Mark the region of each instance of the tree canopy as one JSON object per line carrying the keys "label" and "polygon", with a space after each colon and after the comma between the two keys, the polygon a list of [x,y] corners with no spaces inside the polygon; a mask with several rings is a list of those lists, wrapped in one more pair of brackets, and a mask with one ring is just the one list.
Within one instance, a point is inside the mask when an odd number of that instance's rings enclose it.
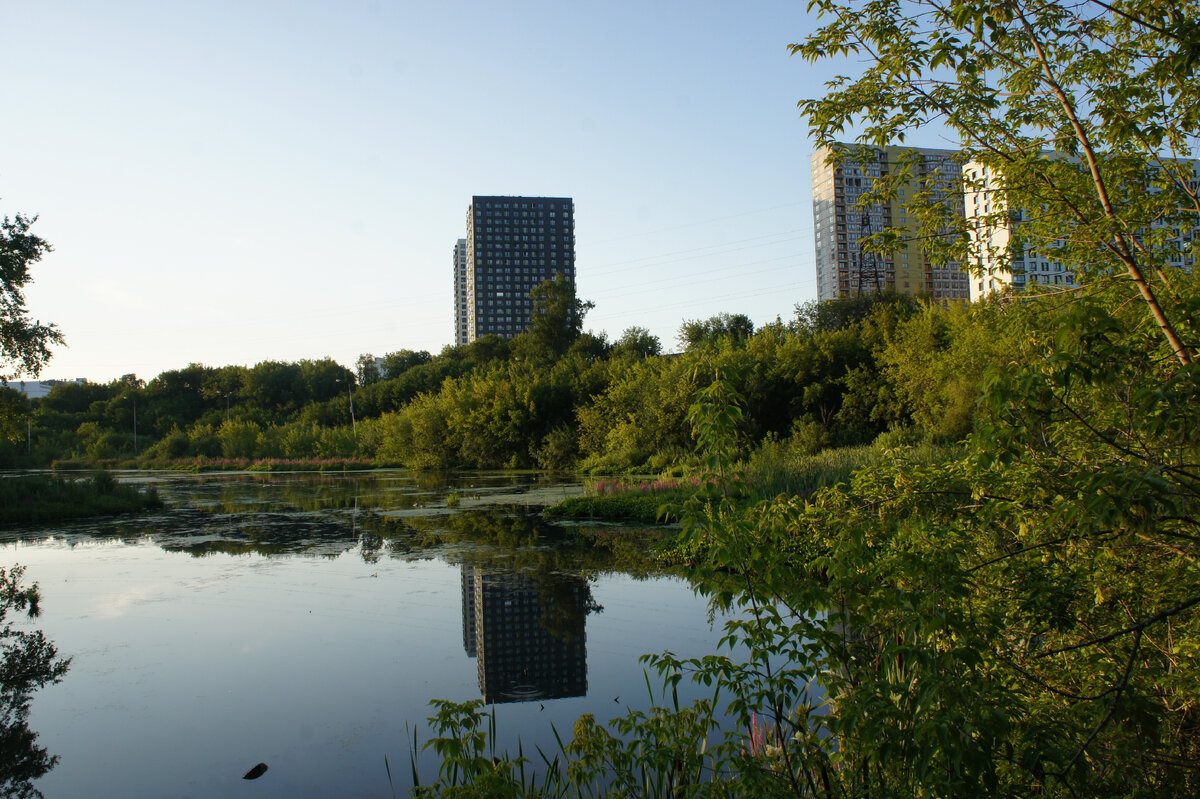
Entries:
{"label": "tree canopy", "polygon": [[567,280],[558,274],[531,289],[530,298],[533,304],[528,329],[514,340],[514,346],[522,356],[538,360],[549,360],[563,356],[581,335],[585,314],[594,307],[594,303],[582,301],[577,298],[573,282]]}
{"label": "tree canopy", "polygon": [[64,342],[62,335],[53,324],[43,324],[38,320],[31,318],[26,308],[23,288],[32,281],[30,267],[53,249],[47,242],[29,231],[37,217],[30,217],[17,213],[10,219],[6,215],[0,223],[0,378],[12,378],[24,373],[35,378],[50,358],[50,345]]}
{"label": "tree canopy", "polygon": [[687,349],[692,349],[707,343],[714,343],[723,338],[729,338],[735,341],[745,340],[755,332],[753,322],[746,315],[723,312],[704,320],[687,320],[682,323],[678,335],[679,342]]}
{"label": "tree canopy", "polygon": [[[1178,334],[1171,310],[1171,290],[1161,279],[1162,269],[1197,254],[1194,230],[1200,218],[1200,188],[1193,163],[1200,127],[1200,83],[1196,71],[1200,42],[1200,4],[1192,0],[1168,4],[1155,0],[1081,0],[1073,2],[942,0],[813,0],[824,26],[790,49],[811,62],[843,56],[866,65],[859,75],[834,78],[823,95],[800,102],[819,144],[832,145],[849,130],[858,130],[857,142],[877,147],[905,141],[906,135],[937,122],[959,136],[963,160],[981,166],[967,181],[968,188],[1000,192],[981,224],[1006,224],[1014,212],[1024,217],[1015,230],[1016,246],[1049,251],[1052,257],[1083,276],[1122,275],[1182,364],[1192,362],[1195,344]],[[941,258],[962,261],[969,255],[966,224],[926,190],[908,205]],[[915,160],[895,165],[860,202],[869,203],[893,196],[914,174]],[[999,184],[985,180],[984,169],[1001,179]],[[855,158],[855,152],[843,150],[835,158]]]}

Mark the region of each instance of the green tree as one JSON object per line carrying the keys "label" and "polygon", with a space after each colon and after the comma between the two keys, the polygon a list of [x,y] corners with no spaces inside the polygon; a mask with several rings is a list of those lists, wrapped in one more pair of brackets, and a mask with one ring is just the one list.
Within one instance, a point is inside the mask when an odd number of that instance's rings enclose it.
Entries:
{"label": "green tree", "polygon": [[685,356],[678,358],[652,358],[635,361],[612,375],[609,384],[601,390],[596,388],[581,396],[575,412],[579,431],[579,447],[585,466],[603,471],[644,465],[655,456],[670,458],[686,455],[693,443],[690,430],[685,422],[687,409],[697,388],[694,357]]}
{"label": "green tree", "polygon": [[381,374],[375,358],[371,353],[363,353],[357,360],[355,369],[358,385],[363,387],[375,383],[381,378]]}
{"label": "green tree", "polygon": [[399,377],[409,370],[430,362],[432,358],[429,352],[424,350],[416,351],[403,349],[388,353],[384,357],[384,363],[382,376],[386,379],[394,379]]}
{"label": "green tree", "polygon": [[983,375],[987,368],[1007,362],[1014,347],[1004,323],[1004,312],[1000,302],[987,302],[970,305],[956,304],[946,308],[931,303],[897,325],[877,354],[880,366],[903,409],[904,416],[911,419],[920,430],[938,439],[957,441],[967,436],[973,428]]}
{"label": "green tree", "polygon": [[652,334],[648,329],[638,326],[633,326],[625,330],[614,346],[613,355],[629,354],[637,357],[646,358],[660,355],[662,347],[660,339]]}
{"label": "green tree", "polygon": [[11,467],[20,454],[26,453],[29,442],[27,440],[31,430],[31,403],[22,393],[5,387],[0,387],[0,465]]}
{"label": "green tree", "polygon": [[38,320],[31,319],[26,308],[23,288],[32,281],[30,266],[52,251],[51,246],[43,239],[29,232],[37,217],[29,217],[18,213],[12,218],[5,216],[0,223],[0,377],[11,378],[23,373],[35,377],[51,357],[50,345],[63,343],[63,336],[53,324],[44,325]]}
{"label": "green tree", "polygon": [[230,458],[251,458],[257,455],[258,440],[261,429],[255,422],[246,420],[231,420],[221,424],[216,433],[221,449],[221,454]]}
{"label": "green tree", "polygon": [[513,341],[514,353],[527,359],[545,361],[553,360],[565,354],[581,335],[584,316],[594,307],[594,303],[581,301],[576,296],[574,284],[558,274],[531,289],[530,296],[533,305],[529,327]]}
{"label": "green tree", "polygon": [[270,361],[265,361],[257,364],[247,372],[242,394],[246,402],[255,408],[286,413],[294,412],[308,402],[308,386],[301,368],[298,364]]}
{"label": "green tree", "polygon": [[111,384],[87,383],[77,383],[71,382],[53,386],[48,395],[39,401],[43,409],[66,414],[85,414],[94,403],[107,400],[118,393],[119,388]]}
{"label": "green tree", "polygon": [[140,410],[144,429],[153,429],[158,435],[165,435],[174,429],[188,427],[206,411],[206,401],[202,392],[204,375],[206,367],[193,363],[182,369],[163,372],[149,382],[139,398],[144,401]]}
{"label": "green tree", "polygon": [[870,316],[880,304],[899,304],[914,308],[915,303],[912,297],[888,291],[874,293],[843,297],[825,301],[813,301],[797,305],[794,327],[801,331],[814,334],[845,329]]}
{"label": "green tree", "polygon": [[[827,24],[791,50],[811,61],[845,56],[866,66],[858,76],[835,78],[824,95],[800,102],[819,144],[832,146],[849,129],[860,130],[857,142],[877,147],[904,140],[905,134],[937,121],[960,137],[962,160],[980,165],[965,182],[972,189],[987,189],[984,169],[999,177],[1001,197],[985,224],[1006,224],[1010,214],[1022,214],[1014,246],[1044,249],[1082,276],[1121,275],[1182,364],[1191,364],[1195,345],[1177,331],[1170,265],[1182,253],[1164,244],[1171,238],[1185,238],[1187,254],[1195,257],[1200,238],[1193,235],[1200,212],[1200,189],[1191,163],[1200,127],[1200,82],[1197,78],[1200,6],[1195,0],[1166,4],[1153,0],[1086,0],[1063,4],[1015,0],[996,2],[920,0],[815,1],[811,4]],[[966,224],[924,191],[909,208],[940,258],[961,260],[970,256]],[[892,198],[913,174],[914,161],[903,161],[860,200],[868,204]],[[843,150],[837,158],[854,158],[854,152]]]}
{"label": "green tree", "polygon": [[0,387],[0,442],[14,442],[24,440],[26,433],[26,426],[31,413],[30,402],[25,395],[7,387]]}
{"label": "green tree", "polygon": [[744,341],[754,334],[753,321],[743,314],[732,314],[724,312],[704,320],[687,320],[681,325],[678,336],[679,342],[686,349],[693,349],[708,343],[713,343],[723,338],[729,338],[735,341]]}
{"label": "green tree", "polygon": [[305,387],[304,402],[322,402],[348,393],[354,384],[355,376],[353,372],[327,357],[319,360],[304,359],[296,363]]}

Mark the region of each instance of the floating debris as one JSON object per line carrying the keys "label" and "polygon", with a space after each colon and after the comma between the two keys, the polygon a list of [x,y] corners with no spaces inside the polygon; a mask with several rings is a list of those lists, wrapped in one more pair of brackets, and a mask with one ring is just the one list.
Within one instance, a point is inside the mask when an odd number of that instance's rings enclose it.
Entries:
{"label": "floating debris", "polygon": [[248,780],[253,780],[258,778],[264,774],[268,769],[267,763],[260,762],[243,775],[243,779]]}

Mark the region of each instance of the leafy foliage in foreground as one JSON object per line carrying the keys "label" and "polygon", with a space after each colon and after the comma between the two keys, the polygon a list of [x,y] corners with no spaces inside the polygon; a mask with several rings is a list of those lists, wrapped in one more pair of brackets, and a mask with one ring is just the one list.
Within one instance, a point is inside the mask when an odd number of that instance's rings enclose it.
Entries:
{"label": "leafy foliage in foreground", "polygon": [[[733,611],[720,652],[685,660],[666,653],[649,658],[669,686],[689,678],[714,687],[737,724],[722,734],[710,728],[713,706],[661,707],[600,725],[585,716],[558,754],[546,757],[536,786],[491,759],[455,773],[459,785],[503,786],[514,795],[804,796],[1053,796],[1189,797],[1200,793],[1200,536],[1200,370],[1178,363],[1168,342],[1144,322],[1129,283],[1114,279],[1065,304],[1049,300],[1012,304],[1005,317],[1010,341],[1022,341],[1007,366],[987,372],[981,419],[963,447],[938,460],[898,447],[859,471],[849,483],[821,490],[808,500],[786,494],[748,506],[738,495],[733,441],[744,420],[738,395],[720,378],[700,393],[691,413],[709,473],[685,511],[686,529],[707,556],[694,566],[715,608]],[[1171,311],[1192,338],[1200,312],[1200,277],[1179,275]],[[466,708],[443,738],[469,728],[477,709]]]}
{"label": "leafy foliage in foreground", "polygon": [[[720,680],[746,709],[766,710],[776,726],[781,758],[774,767],[777,788],[812,778],[812,795],[972,795],[1189,796],[1200,790],[1200,714],[1197,707],[1200,577],[1197,566],[1200,434],[1200,372],[1173,362],[1171,348],[1143,323],[1124,283],[1116,283],[1067,305],[1042,303],[1014,308],[1013,325],[1028,335],[1011,368],[987,376],[986,415],[963,457],[927,467],[896,456],[860,473],[849,488],[823,492],[813,504],[780,499],[743,516],[712,513],[699,529],[714,538],[713,563],[741,577],[714,598],[752,613],[732,634],[757,652],[754,662],[790,663],[767,680],[727,659],[662,663]],[[804,713],[804,687],[815,679],[828,692],[825,714],[815,718]],[[1174,309],[1180,319],[1194,319],[1200,300],[1191,279],[1187,299]]]}

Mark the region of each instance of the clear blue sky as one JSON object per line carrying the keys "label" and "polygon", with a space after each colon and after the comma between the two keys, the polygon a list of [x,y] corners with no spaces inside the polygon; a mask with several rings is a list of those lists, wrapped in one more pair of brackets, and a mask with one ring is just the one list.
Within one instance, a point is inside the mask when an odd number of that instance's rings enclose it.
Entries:
{"label": "clear blue sky", "polygon": [[56,248],[36,269],[27,297],[34,315],[59,324],[68,341],[41,376],[106,380],[132,371],[144,379],[191,362],[219,365],[330,356],[350,367],[359,354],[410,348],[438,352],[452,337],[451,253],[472,194],[570,195],[576,204],[578,294],[596,303],[584,326],[616,337],[631,324],[650,328],[670,350],[681,321],[729,311],[766,323],[815,297],[808,130],[795,102],[818,92],[833,68],[815,69],[785,50],[814,27],[801,2],[339,2],[38,2],[5,4],[0,69],[5,85],[5,120],[0,129],[0,213],[38,213],[37,231]]}

